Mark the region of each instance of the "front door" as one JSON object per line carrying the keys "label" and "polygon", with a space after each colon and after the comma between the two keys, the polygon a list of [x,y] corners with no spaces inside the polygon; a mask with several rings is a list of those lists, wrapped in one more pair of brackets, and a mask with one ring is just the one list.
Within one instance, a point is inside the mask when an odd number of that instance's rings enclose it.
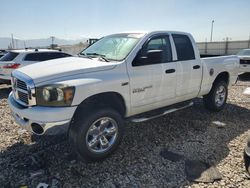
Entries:
{"label": "front door", "polygon": [[[142,112],[144,108],[150,109],[154,109],[154,107],[164,106],[165,101],[168,99],[175,99],[176,75],[176,63],[172,61],[172,54],[170,42],[168,35],[161,35],[159,36],[154,36],[150,38],[145,43],[132,63],[132,65],[128,67],[128,72],[130,80],[130,86],[131,106],[138,109],[137,113],[141,107]],[[142,61],[138,59],[142,58],[147,59],[147,55],[153,51],[157,51],[161,52],[161,56],[158,61]]]}

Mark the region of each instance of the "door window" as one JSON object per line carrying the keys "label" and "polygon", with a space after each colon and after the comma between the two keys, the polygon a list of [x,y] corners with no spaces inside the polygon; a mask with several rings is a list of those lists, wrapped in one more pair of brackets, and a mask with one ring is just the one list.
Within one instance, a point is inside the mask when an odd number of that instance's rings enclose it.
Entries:
{"label": "door window", "polygon": [[186,35],[177,34],[173,34],[172,36],[175,44],[178,60],[179,61],[183,61],[195,59],[194,50],[191,42],[188,36]]}
{"label": "door window", "polygon": [[[172,60],[172,54],[170,41],[168,36],[158,36],[152,38],[147,42],[144,45],[142,49],[138,54],[134,61],[133,62],[133,66],[138,66],[155,64],[171,62]],[[159,51],[161,52],[161,56],[157,62],[155,61],[153,61],[147,60],[148,56],[148,53],[151,51]]]}

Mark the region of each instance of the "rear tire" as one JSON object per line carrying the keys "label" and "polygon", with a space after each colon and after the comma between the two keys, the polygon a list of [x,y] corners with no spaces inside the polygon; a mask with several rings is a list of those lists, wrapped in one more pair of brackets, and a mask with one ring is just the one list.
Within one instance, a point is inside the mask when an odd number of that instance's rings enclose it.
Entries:
{"label": "rear tire", "polygon": [[90,112],[85,111],[78,111],[75,116],[71,126],[69,130],[69,138],[72,145],[76,152],[79,156],[82,161],[86,162],[90,162],[103,160],[115,151],[119,145],[122,139],[123,133],[123,120],[120,114],[111,108],[107,108],[103,107],[103,108],[95,110],[90,110]]}
{"label": "rear tire", "polygon": [[203,101],[205,106],[208,110],[216,112],[221,111],[224,107],[226,103],[228,94],[228,87],[226,82],[224,81],[219,81],[214,83],[212,88],[208,94],[204,96],[203,97]]}

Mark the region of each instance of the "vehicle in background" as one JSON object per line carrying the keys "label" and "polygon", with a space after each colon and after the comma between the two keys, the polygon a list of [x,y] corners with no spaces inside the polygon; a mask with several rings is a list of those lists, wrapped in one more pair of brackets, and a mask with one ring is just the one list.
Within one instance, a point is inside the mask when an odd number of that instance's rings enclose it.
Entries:
{"label": "vehicle in background", "polygon": [[6,50],[0,50],[0,58],[4,56],[7,52]]}
{"label": "vehicle in background", "polygon": [[25,49],[23,50],[11,50],[1,58],[0,59],[0,83],[5,83],[9,84],[11,79],[11,72],[16,69],[25,66],[39,62],[54,59],[68,57],[72,56],[71,55],[61,52],[57,50],[41,49]]}
{"label": "vehicle in background", "polygon": [[91,38],[87,40],[88,46],[92,45],[93,44],[99,40],[100,39],[93,38]]}
{"label": "vehicle in background", "polygon": [[237,55],[240,59],[240,68],[239,73],[241,73],[250,72],[250,49],[244,49],[240,51],[237,54]]}
{"label": "vehicle in background", "polygon": [[207,58],[201,58],[195,42],[191,34],[173,31],[157,31],[145,33],[122,33],[110,35],[102,38],[80,53],[78,57],[72,57],[42,62],[13,71],[12,76],[12,92],[7,99],[15,121],[24,128],[38,135],[49,134],[57,134],[67,131],[72,145],[76,152],[83,160],[90,161],[102,160],[110,154],[118,147],[125,129],[124,119],[134,122],[143,122],[155,118],[189,107],[193,105],[192,99],[203,96],[204,103],[207,109],[218,112],[224,108],[227,98],[228,88],[237,81],[239,66],[239,58],[235,56],[226,56]]}

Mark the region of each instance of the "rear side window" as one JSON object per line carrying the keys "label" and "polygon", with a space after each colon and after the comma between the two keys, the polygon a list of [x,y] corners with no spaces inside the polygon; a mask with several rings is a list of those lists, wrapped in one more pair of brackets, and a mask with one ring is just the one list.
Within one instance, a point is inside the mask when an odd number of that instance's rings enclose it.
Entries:
{"label": "rear side window", "polygon": [[173,34],[172,36],[174,41],[177,53],[177,55],[178,61],[182,61],[195,59],[194,50],[191,41],[188,36],[179,34]]}
{"label": "rear side window", "polygon": [[66,57],[70,57],[71,55],[63,53],[51,53],[48,55],[50,59],[53,59]]}
{"label": "rear side window", "polygon": [[27,54],[25,58],[23,59],[26,61],[43,61],[59,58],[65,57],[69,57],[70,55],[68,54],[56,52],[55,53],[53,52],[54,53],[48,52],[44,52],[42,53],[35,53]]}
{"label": "rear side window", "polygon": [[15,59],[19,53],[13,52],[9,52],[1,58],[0,61],[11,61]]}
{"label": "rear side window", "polygon": [[23,59],[26,61],[44,61],[45,58],[46,60],[46,53],[30,53],[32,54],[27,54],[25,58]]}

